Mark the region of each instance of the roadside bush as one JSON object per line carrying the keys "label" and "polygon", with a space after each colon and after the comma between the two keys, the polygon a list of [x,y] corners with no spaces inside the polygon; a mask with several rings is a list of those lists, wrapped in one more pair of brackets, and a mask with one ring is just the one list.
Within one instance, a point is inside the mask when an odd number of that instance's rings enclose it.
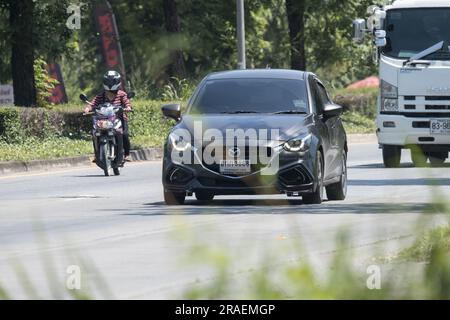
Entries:
{"label": "roadside bush", "polygon": [[26,136],[21,127],[20,116],[20,112],[18,108],[8,107],[0,108],[0,140],[13,143],[18,143],[22,141]]}
{"label": "roadside bush", "polygon": [[376,88],[374,89],[366,89],[350,90],[346,89],[337,91],[334,93],[333,98],[334,102],[344,107],[344,110],[352,112],[361,114],[375,119],[376,111],[376,105],[378,93],[378,89]]}
{"label": "roadside bush", "polygon": [[[28,159],[34,155],[20,155],[21,152],[28,153],[31,145],[44,144],[52,149],[48,152],[32,153],[36,156],[44,156],[49,159],[52,154],[56,157],[81,154],[86,151],[84,143],[82,148],[74,144],[76,141],[83,142],[90,140],[90,133],[92,126],[91,117],[82,116],[82,103],[55,106],[51,109],[45,108],[28,108],[8,107],[0,108],[0,140],[3,151],[8,152],[10,156],[1,155],[0,160],[23,159]],[[173,124],[171,120],[164,119],[160,110],[162,102],[146,100],[133,100],[134,113],[130,114],[130,132],[133,148],[161,146],[170,128]],[[65,148],[74,148],[73,152],[61,150]],[[73,143],[63,140],[69,138]],[[16,154],[12,159],[11,154]]]}
{"label": "roadside bush", "polygon": [[[134,101],[133,104],[134,111],[130,116],[130,134],[133,144],[137,142],[139,144],[143,143],[152,145],[153,146],[161,146],[168,133],[168,132],[173,125],[173,121],[166,119],[162,116],[161,109],[162,102],[158,101],[151,101],[141,100],[139,101]],[[138,138],[136,142],[134,138]],[[141,138],[145,137],[144,140]]]}

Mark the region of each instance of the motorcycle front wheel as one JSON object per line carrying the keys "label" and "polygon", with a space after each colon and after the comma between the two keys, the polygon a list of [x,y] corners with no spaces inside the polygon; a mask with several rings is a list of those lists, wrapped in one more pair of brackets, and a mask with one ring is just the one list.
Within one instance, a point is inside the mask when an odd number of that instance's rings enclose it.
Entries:
{"label": "motorcycle front wheel", "polygon": [[109,144],[107,143],[102,143],[100,146],[99,154],[101,155],[101,159],[102,167],[104,171],[104,175],[106,176],[110,176],[111,164],[110,151]]}

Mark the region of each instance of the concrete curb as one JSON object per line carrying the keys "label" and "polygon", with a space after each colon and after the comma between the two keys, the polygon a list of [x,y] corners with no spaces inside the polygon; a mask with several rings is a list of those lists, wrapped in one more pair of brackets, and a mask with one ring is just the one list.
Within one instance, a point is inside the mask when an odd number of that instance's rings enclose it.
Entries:
{"label": "concrete curb", "polygon": [[[18,173],[45,171],[49,171],[53,169],[60,169],[94,165],[92,163],[93,157],[87,155],[85,156],[81,156],[69,158],[64,158],[49,160],[16,161],[4,162],[0,162],[0,176]],[[161,159],[163,154],[162,148],[147,148],[149,149],[133,150],[130,152],[130,156],[133,161],[152,161]]]}

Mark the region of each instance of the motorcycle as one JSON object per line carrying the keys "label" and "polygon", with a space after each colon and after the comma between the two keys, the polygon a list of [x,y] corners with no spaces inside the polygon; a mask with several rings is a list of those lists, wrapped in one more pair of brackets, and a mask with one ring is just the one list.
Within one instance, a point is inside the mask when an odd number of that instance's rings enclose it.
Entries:
{"label": "motorcycle", "polygon": [[[110,176],[112,171],[116,176],[120,175],[120,169],[124,166],[123,134],[123,124],[122,122],[124,109],[123,106],[115,106],[109,103],[105,103],[95,108],[91,113],[83,113],[84,116],[92,115],[93,125],[92,135],[93,133],[94,148],[97,166],[104,170],[104,176]],[[86,95],[80,93],[80,100],[88,104],[91,104]],[[127,97],[131,99],[134,95],[134,93],[130,92]]]}

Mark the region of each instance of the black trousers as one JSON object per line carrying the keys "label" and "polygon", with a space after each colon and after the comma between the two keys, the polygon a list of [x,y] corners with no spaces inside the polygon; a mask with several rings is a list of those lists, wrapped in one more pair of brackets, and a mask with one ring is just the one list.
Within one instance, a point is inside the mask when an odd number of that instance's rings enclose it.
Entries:
{"label": "black trousers", "polygon": [[125,158],[127,156],[129,156],[130,152],[130,143],[128,125],[128,121],[123,121],[123,145]]}

